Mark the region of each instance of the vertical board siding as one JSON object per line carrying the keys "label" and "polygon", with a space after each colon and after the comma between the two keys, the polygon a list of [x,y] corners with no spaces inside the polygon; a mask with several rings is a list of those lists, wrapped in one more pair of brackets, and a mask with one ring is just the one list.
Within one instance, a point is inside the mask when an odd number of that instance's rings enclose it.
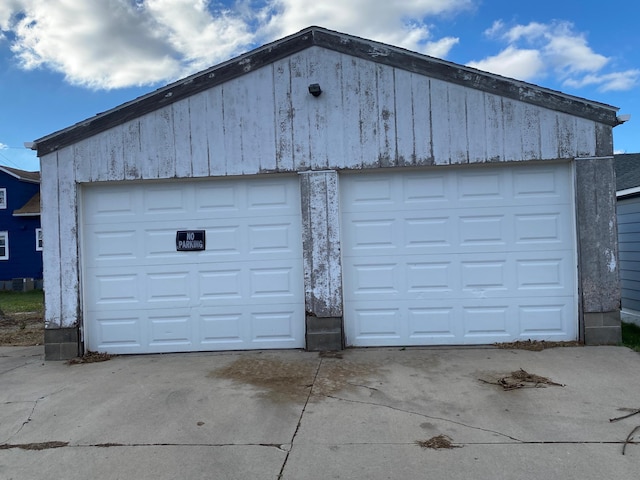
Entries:
{"label": "vertical board siding", "polygon": [[59,234],[60,238],[59,249],[59,257],[61,281],[60,296],[61,309],[60,324],[61,328],[73,327],[78,325],[80,311],[79,296],[79,283],[78,226],[77,193],[76,186],[73,147],[66,147],[58,152],[58,184]]}
{"label": "vertical board siding", "polygon": [[556,118],[558,122],[556,122],[558,142],[558,158],[571,158],[577,156],[576,129],[576,118],[565,114],[557,114]]}
{"label": "vertical board siding", "polygon": [[289,63],[292,101],[294,105],[291,123],[292,139],[293,165],[294,171],[303,171],[308,169],[310,164],[310,143],[309,139],[311,134],[310,129],[308,112],[313,99],[308,93],[305,95],[299,95],[308,88],[309,82],[307,75],[307,57],[304,53],[292,56]]}
{"label": "vertical board siding", "polygon": [[[91,182],[93,180],[91,170],[92,167],[91,163],[91,159],[94,155],[91,146],[95,142],[97,137],[91,137],[77,143],[73,146],[74,156],[75,177],[78,182],[85,183]],[[48,158],[50,156],[47,156],[42,159]],[[44,182],[44,173],[42,176]]]}
{"label": "vertical board siding", "polygon": [[467,127],[468,155],[468,162],[485,162],[488,160],[487,149],[487,139],[488,135],[487,128],[486,94],[482,92],[470,89],[466,89],[466,119],[465,123]]}
{"label": "vertical board siding", "polygon": [[448,123],[450,144],[449,157],[449,163],[454,164],[461,164],[469,162],[469,147],[468,138],[469,126],[467,116],[467,110],[478,106],[476,105],[467,105],[467,88],[452,84],[447,84],[448,110],[442,114],[449,119]]}
{"label": "vertical board siding", "polygon": [[379,132],[378,139],[378,154],[379,166],[386,167],[397,165],[398,158],[397,137],[396,121],[397,115],[395,91],[395,69],[380,65],[375,65],[377,100],[378,107],[375,117],[378,121],[377,131]]}
{"label": "vertical board siding", "polygon": [[360,151],[359,160],[356,166],[371,168],[380,166],[378,160],[380,155],[378,138],[380,134],[378,104],[376,66],[364,60],[359,60],[357,69],[355,73],[359,87],[359,93],[356,100],[360,107],[359,116],[359,125]]}
{"label": "vertical board siding", "polygon": [[338,187],[337,172],[310,172],[301,174],[304,273],[305,283],[305,306],[307,313],[320,318],[342,316],[342,286],[340,258]]}
{"label": "vertical board siding", "polygon": [[206,122],[207,118],[208,99],[206,95],[210,92],[204,92],[188,98],[188,109],[189,115],[187,124],[189,129],[190,163],[188,157],[176,160],[179,162],[189,163],[191,168],[191,175],[196,178],[209,176],[208,126]]}
{"label": "vertical board siding", "polygon": [[244,155],[241,160],[243,165],[242,173],[247,174],[265,171],[274,171],[276,150],[275,146],[274,123],[275,122],[272,65],[255,71],[253,75],[246,77],[248,81],[247,94],[245,106],[243,113],[246,117],[243,139],[244,143],[242,150]]}
{"label": "vertical board siding", "polygon": [[451,156],[450,151],[451,140],[449,123],[457,119],[451,119],[448,114],[449,110],[449,94],[448,85],[444,82],[437,80],[431,80],[430,85],[430,100],[432,115],[432,128],[433,156],[435,165],[446,165],[450,164]]}
{"label": "vertical board siding", "polygon": [[607,312],[619,310],[620,295],[617,233],[614,159],[610,157],[581,159],[576,161],[576,203],[578,236],[581,240],[578,245],[580,267],[579,271],[582,297],[582,307],[584,312]]}
{"label": "vertical board siding", "polygon": [[[502,113],[502,98],[498,96],[484,94],[486,118],[486,160],[491,162],[504,161],[505,155],[504,147],[505,139],[504,119]],[[470,152],[473,158],[473,152]]]}
{"label": "vertical board siding", "polygon": [[[398,166],[406,166],[415,165],[416,161],[416,149],[415,126],[414,120],[418,106],[414,104],[412,82],[413,77],[411,73],[399,70],[394,73],[395,130],[396,134],[395,142],[397,161]],[[397,108],[399,104],[402,108]]]}
{"label": "vertical board siding", "polygon": [[204,112],[205,118],[194,118],[192,122],[203,122],[206,132],[206,137],[202,138],[196,138],[192,130],[192,142],[204,142],[207,147],[209,175],[213,176],[217,176],[226,174],[226,160],[225,123],[225,114],[223,102],[223,87],[221,86],[204,92],[204,97],[206,108]]}
{"label": "vertical board siding", "polygon": [[193,155],[191,143],[191,119],[190,107],[191,103],[188,98],[186,101],[172,104],[173,131],[175,150],[175,176],[179,178],[188,178],[193,177]]}
{"label": "vertical board siding", "polygon": [[342,73],[343,77],[342,92],[342,110],[344,130],[343,139],[343,154],[341,159],[333,160],[333,162],[339,168],[343,168],[361,166],[360,160],[361,156],[360,137],[360,112],[359,103],[355,100],[360,94],[360,86],[356,73],[358,65],[358,59],[342,55]]}
{"label": "vertical board siding", "polygon": [[[432,165],[588,157],[611,148],[611,128],[591,121],[466,87],[317,47],[313,47],[113,128],[42,158],[42,221],[45,244],[46,320],[48,328],[73,325],[78,316],[77,184],[104,181],[183,178],[317,170]],[[341,279],[339,257],[337,173],[322,172],[301,177],[309,196],[302,203],[307,212],[307,240],[311,257],[304,259],[308,294],[314,309],[327,315],[341,316]],[[318,83],[324,92],[317,98],[308,93],[309,84]]]}
{"label": "vertical board siding", "polygon": [[432,109],[430,99],[430,79],[421,75],[411,73],[411,109],[397,101],[397,114],[404,110],[406,115],[411,111],[412,117],[414,142],[413,145],[413,156],[411,164],[422,165],[430,165],[434,163],[433,145],[432,141],[433,137],[432,126]]}
{"label": "vertical board siding", "polygon": [[540,136],[540,108],[530,105],[524,104],[522,112],[523,114],[523,126],[521,131],[522,143],[522,160],[534,160],[540,158],[541,151]]}
{"label": "vertical board siding", "polygon": [[504,161],[516,161],[522,159],[522,144],[523,116],[524,106],[519,102],[503,98],[502,101],[502,109],[504,132],[503,149],[504,147]]}
{"label": "vertical board siding", "polygon": [[277,171],[294,171],[293,136],[293,118],[295,114],[292,98],[291,76],[290,61],[287,59],[276,62],[273,67],[274,98],[276,118],[275,122],[276,168]]}
{"label": "vertical board siding", "polygon": [[308,84],[319,83],[322,90],[321,96],[314,98],[304,89],[296,95],[307,96],[310,128],[310,165],[312,169],[323,169],[329,167],[331,162],[343,157],[344,148],[343,143],[343,137],[344,127],[342,111],[343,102],[342,87],[342,63],[341,58],[324,49],[314,49],[315,53],[308,63]]}
{"label": "vertical board siding", "polygon": [[62,309],[61,300],[61,285],[64,280],[61,273],[60,256],[60,241],[59,218],[61,214],[58,199],[58,152],[54,152],[41,158],[40,164],[41,174],[41,225],[43,237],[43,274],[45,295],[44,299],[45,311],[45,328],[60,328],[61,324]]}
{"label": "vertical board siding", "polygon": [[576,126],[576,157],[587,157],[596,155],[596,136],[595,123],[581,118],[575,118]]}
{"label": "vertical board siding", "polygon": [[540,120],[540,158],[545,159],[549,159],[558,158],[559,148],[559,144],[557,130],[557,123],[556,119],[557,113],[546,109],[541,109],[539,118]]}
{"label": "vertical board siding", "polygon": [[123,150],[124,175],[126,180],[137,180],[141,178],[141,173],[140,160],[142,157],[142,150],[140,128],[140,120],[136,119],[127,123],[123,127]]}
{"label": "vertical board siding", "polygon": [[173,126],[173,110],[172,105],[159,110],[153,115],[154,119],[154,125],[151,130],[151,134],[148,138],[152,139],[153,144],[142,146],[153,152],[153,159],[157,162],[158,168],[158,178],[174,178],[176,175],[175,134]]}
{"label": "vertical board siding", "polygon": [[[78,182],[144,179],[200,177],[330,169],[352,169],[435,164],[442,165],[496,161],[517,161],[585,157],[596,155],[598,129],[594,122],[480,91],[319,48],[314,47],[284,59],[80,142],[74,147],[75,173]],[[307,93],[310,83],[320,83],[323,93],[317,98]]]}

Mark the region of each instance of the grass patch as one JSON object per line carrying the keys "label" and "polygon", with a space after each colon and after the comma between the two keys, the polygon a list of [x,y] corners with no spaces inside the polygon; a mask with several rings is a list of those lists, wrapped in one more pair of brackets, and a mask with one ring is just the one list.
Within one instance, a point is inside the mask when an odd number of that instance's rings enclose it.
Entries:
{"label": "grass patch", "polygon": [[640,327],[632,323],[628,323],[622,322],[622,344],[627,347],[632,349],[640,353]]}
{"label": "grass patch", "polygon": [[42,315],[44,310],[44,294],[42,290],[34,290],[26,292],[0,291],[0,311],[6,315],[10,315],[20,313],[32,312],[37,314]]}
{"label": "grass patch", "polygon": [[40,345],[44,343],[44,323],[43,319],[44,307],[44,295],[42,289],[26,292],[0,291],[0,345],[10,345],[19,346]]}

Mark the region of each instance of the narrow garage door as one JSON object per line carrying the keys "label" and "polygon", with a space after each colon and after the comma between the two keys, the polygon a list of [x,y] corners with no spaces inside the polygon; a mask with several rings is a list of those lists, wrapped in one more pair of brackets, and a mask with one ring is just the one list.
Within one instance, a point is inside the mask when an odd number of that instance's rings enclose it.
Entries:
{"label": "narrow garage door", "polygon": [[[302,267],[300,203],[298,179],[290,177],[258,177],[252,179],[91,185],[83,188],[83,237],[82,246],[85,341],[88,349],[117,353],[138,353],[304,347],[304,300]],[[176,251],[176,232],[183,230],[206,230],[206,247],[204,251]]]}
{"label": "narrow garage door", "polygon": [[348,345],[363,346],[484,344],[525,339],[573,340],[577,338],[576,269],[571,165],[566,164],[531,166],[491,166],[431,169],[427,171],[391,171],[372,174],[344,174],[340,180],[342,217],[346,341]]}

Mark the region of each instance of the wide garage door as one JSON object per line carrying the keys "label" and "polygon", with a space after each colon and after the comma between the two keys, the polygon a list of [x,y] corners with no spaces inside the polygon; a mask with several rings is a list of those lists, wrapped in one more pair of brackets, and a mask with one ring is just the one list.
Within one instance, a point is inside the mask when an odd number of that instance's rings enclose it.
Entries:
{"label": "wide garage door", "polygon": [[[135,353],[304,347],[304,304],[299,183],[297,177],[270,177],[246,179],[94,185],[83,187],[82,202],[83,233],[82,248],[85,343],[88,349],[117,353]],[[177,231],[205,230],[205,251],[176,251]]]}
{"label": "wide garage door", "polygon": [[526,339],[576,340],[577,336],[576,266],[571,165],[565,163],[528,166],[478,166],[433,168],[428,171],[388,171],[372,174],[363,173],[342,175],[340,180],[346,341],[348,345],[363,346],[485,344]]}

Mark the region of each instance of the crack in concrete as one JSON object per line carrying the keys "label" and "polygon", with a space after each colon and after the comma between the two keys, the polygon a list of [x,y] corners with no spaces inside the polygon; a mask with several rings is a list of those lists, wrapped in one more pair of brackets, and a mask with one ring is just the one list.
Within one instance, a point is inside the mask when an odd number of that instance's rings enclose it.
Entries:
{"label": "crack in concrete", "polygon": [[368,402],[348,399],[330,395],[324,395],[325,397],[347,402],[382,407],[408,414],[415,415],[434,420],[437,420],[455,424],[467,428],[491,433],[505,437],[520,443],[524,443],[523,441],[515,437],[493,430],[466,424],[465,423],[450,419],[441,417],[433,416],[419,412],[411,411],[388,405],[372,402]]}
{"label": "crack in concrete", "polygon": [[34,363],[32,362],[28,362],[23,364],[15,366],[12,368],[10,368],[1,372],[0,371],[0,375],[3,375],[14,371],[21,368],[32,365]]}
{"label": "crack in concrete", "polygon": [[302,420],[315,386],[318,375],[323,362],[322,358],[319,359],[318,365],[305,402],[298,420],[298,422],[290,443],[290,447],[286,455],[276,480],[282,480],[285,468],[287,464],[288,460],[290,454],[293,449],[293,445],[296,437],[301,426]]}
{"label": "crack in concrete", "polygon": [[58,390],[44,395],[38,398],[34,401],[12,402],[6,402],[9,403],[33,403],[33,406],[27,418],[21,425],[18,430],[9,436],[5,442],[3,442],[4,445],[8,444],[9,441],[20,433],[27,424],[31,422],[32,418],[37,407],[39,402],[43,400],[64,390],[67,387],[64,387]]}
{"label": "crack in concrete", "polygon": [[289,445],[285,444],[251,443],[242,444],[236,443],[121,443],[115,442],[88,444],[76,444],[70,445],[69,442],[53,441],[45,442],[17,444],[4,443],[0,444],[0,450],[16,449],[31,450],[43,450],[57,448],[102,448],[125,447],[259,447],[274,448],[283,452],[289,452]]}

